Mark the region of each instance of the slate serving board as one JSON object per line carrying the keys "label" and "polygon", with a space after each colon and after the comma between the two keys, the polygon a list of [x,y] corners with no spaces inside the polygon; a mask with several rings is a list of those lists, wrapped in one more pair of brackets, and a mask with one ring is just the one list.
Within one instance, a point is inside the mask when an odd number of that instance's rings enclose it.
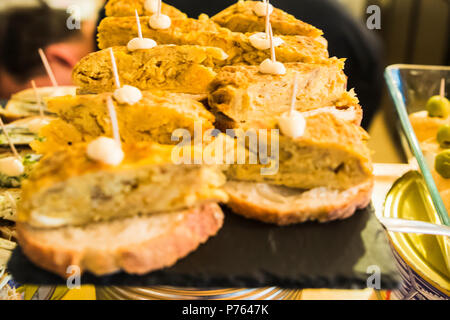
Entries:
{"label": "slate serving board", "polygon": [[[399,287],[401,279],[394,262],[385,231],[376,218],[371,207],[358,212],[350,219],[322,224],[312,222],[288,227],[279,227],[246,219],[231,213],[224,207],[226,215],[224,226],[217,235],[172,267],[140,276],[119,273],[107,276],[99,277],[87,273],[82,276],[81,283],[108,286],[137,286],[144,287],[160,285],[201,288],[252,288],[270,286],[285,288],[325,288],[348,289],[367,288],[367,278],[372,274],[366,272],[370,266],[377,266],[381,272],[381,289],[394,289]],[[23,254],[18,246],[14,251],[8,264],[9,271],[17,282],[25,284],[51,285],[65,284],[65,280],[34,265]]]}

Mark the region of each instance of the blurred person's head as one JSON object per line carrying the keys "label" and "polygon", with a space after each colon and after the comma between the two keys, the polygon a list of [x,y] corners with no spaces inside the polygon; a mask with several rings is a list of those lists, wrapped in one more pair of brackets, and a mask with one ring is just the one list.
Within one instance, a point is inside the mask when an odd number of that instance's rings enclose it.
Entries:
{"label": "blurred person's head", "polygon": [[13,7],[0,13],[0,98],[7,99],[11,94],[29,87],[31,79],[35,80],[38,86],[49,86],[51,83],[46,73],[38,52],[39,47],[44,50],[59,85],[71,85],[71,73],[74,66],[81,58],[93,50],[93,41],[94,23],[83,22],[80,29],[69,29],[66,24],[70,14],[63,10],[55,10],[46,5],[44,1],[38,1],[39,5],[32,7]]}

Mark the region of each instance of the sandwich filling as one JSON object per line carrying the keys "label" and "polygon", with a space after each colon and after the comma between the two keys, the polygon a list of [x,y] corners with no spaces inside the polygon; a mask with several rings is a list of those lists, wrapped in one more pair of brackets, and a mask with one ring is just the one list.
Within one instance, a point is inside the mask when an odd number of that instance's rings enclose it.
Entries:
{"label": "sandwich filling", "polygon": [[[198,94],[207,92],[208,85],[216,75],[213,69],[217,63],[223,60],[228,56],[219,48],[192,46],[176,46],[166,45],[144,50],[129,51],[126,47],[128,40],[123,47],[114,47],[114,54],[120,79],[122,85],[130,85],[143,90],[160,89],[175,92]],[[110,54],[106,49],[90,54],[82,59],[75,67],[73,71],[73,81],[79,88],[79,93],[94,93],[111,92],[116,89],[112,69]]]}
{"label": "sandwich filling", "polygon": [[220,189],[226,180],[219,165],[174,165],[171,160],[173,147],[145,143],[147,144],[123,145],[125,158],[119,166],[111,166],[92,160],[86,155],[86,144],[79,144],[71,148],[54,152],[44,157],[23,186],[22,200],[19,209],[18,220],[34,227],[49,228],[70,225],[82,225],[92,222],[149,214],[166,211],[175,211],[200,205],[204,203],[226,201],[227,195]]}
{"label": "sandwich filling", "polygon": [[[124,143],[132,143],[144,141],[152,141],[163,144],[174,144],[178,142],[172,140],[172,133],[177,129],[186,129],[193,137],[195,122],[199,123],[203,131],[213,128],[214,116],[204,108],[201,103],[185,95],[159,91],[143,91],[143,97],[138,103],[131,105],[114,102],[121,138]],[[31,145],[37,152],[46,153],[61,147],[72,145],[79,142],[88,142],[102,135],[112,136],[112,127],[106,103],[109,93],[94,95],[82,95],[70,97],[55,98],[49,102],[49,109],[58,114],[59,119],[54,121],[48,126],[40,131],[40,135],[44,137],[43,141],[36,141]]]}

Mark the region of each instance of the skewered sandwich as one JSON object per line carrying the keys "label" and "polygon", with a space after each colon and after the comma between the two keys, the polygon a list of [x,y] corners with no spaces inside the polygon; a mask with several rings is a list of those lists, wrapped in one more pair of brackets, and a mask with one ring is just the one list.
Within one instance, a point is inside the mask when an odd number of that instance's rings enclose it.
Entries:
{"label": "skewered sandwich", "polygon": [[[139,15],[149,16],[156,13],[157,5],[157,1],[139,0],[109,0],[105,6],[105,10],[106,16],[134,16],[136,9]],[[188,17],[186,15],[176,8],[165,3],[161,3],[161,13],[166,15],[172,18],[183,19]]]}
{"label": "skewered sandwich", "polygon": [[[118,102],[114,100],[122,142],[129,143],[143,141],[153,141],[163,144],[176,144],[177,142],[172,140],[172,133],[177,129],[187,129],[193,137],[195,121],[199,123],[199,128],[204,131],[214,128],[214,116],[199,102],[183,94],[172,93],[165,91],[142,91],[143,97],[139,102],[132,105]],[[54,121],[48,126],[43,128],[39,133],[43,139],[32,142],[32,148],[41,154],[58,148],[75,144],[81,142],[88,142],[102,135],[110,136],[112,132],[112,127],[105,100],[112,94],[103,92],[103,94],[70,96],[58,98],[49,101],[49,109],[59,115],[59,119]]]}
{"label": "skewered sandwich", "polygon": [[[204,17],[197,19],[172,19],[172,24],[169,29],[159,30],[153,29],[143,22],[146,18],[141,18],[141,25],[143,36],[154,40],[159,44],[192,45],[209,46],[221,48],[228,56],[225,64],[247,64],[256,65],[270,57],[270,50],[259,50],[252,45],[249,39],[250,34],[235,32],[220,27],[210,20]],[[327,42],[321,37],[315,38],[303,36],[279,36],[284,43],[275,48],[277,59],[282,62],[302,62],[313,63],[326,61],[328,57]],[[134,17],[110,17],[103,19],[99,27],[98,40],[99,47],[103,49],[115,46],[125,46],[137,33],[137,26]]]}
{"label": "skewered sandwich", "polygon": [[[228,56],[220,49],[211,47],[189,46],[173,46],[165,45],[143,50],[130,51],[125,47],[113,47],[119,75],[122,84],[134,86],[142,90],[161,89],[173,92],[179,92],[193,94],[203,94],[207,92],[208,86],[216,74],[214,70],[217,64],[224,60]],[[73,81],[79,88],[79,93],[92,93],[111,92],[115,90],[114,78],[111,68],[111,60],[109,50],[103,50],[87,55],[75,67],[73,71]]]}
{"label": "skewered sandwich", "polygon": [[178,210],[212,202],[226,201],[226,195],[220,188],[225,182],[225,178],[219,166],[183,165],[173,164],[171,158],[174,147],[148,143],[123,145],[125,157],[120,165],[113,166],[90,160],[86,152],[87,148],[86,144],[78,144],[70,148],[59,150],[44,156],[22,187],[22,200],[20,204],[18,220],[35,227],[59,227],[67,225],[80,225],[96,221],[104,221],[143,214]]}
{"label": "skewered sandwich", "polygon": [[[251,32],[265,32],[265,16],[264,5],[261,4],[261,1],[239,1],[220,12],[211,18],[211,20],[223,27],[230,29],[231,31],[244,33]],[[274,35],[299,35],[311,37],[320,37],[323,33],[322,31],[311,25],[297,19],[293,16],[277,8],[273,8],[270,18]]]}
{"label": "skewered sandwich", "polygon": [[[20,119],[39,115],[40,111],[40,108],[36,99],[36,95],[33,89],[27,89],[12,95],[5,108],[0,108],[0,115],[4,120],[6,122],[11,122]],[[37,91],[42,100],[44,114],[51,117],[51,113],[47,109],[47,102],[51,97],[70,95],[75,95],[76,87],[72,86],[60,86],[56,88],[52,87],[43,87],[37,88]]]}
{"label": "skewered sandwich", "polygon": [[[349,122],[337,118],[331,114],[325,113],[306,117],[306,127],[303,136],[293,138],[282,134],[278,135],[279,147],[278,159],[271,159],[268,165],[263,165],[261,160],[256,164],[251,164],[249,160],[244,164],[231,165],[227,173],[229,180],[225,188],[230,197],[228,204],[236,213],[263,221],[282,225],[313,220],[326,221],[348,217],[354,213],[356,209],[366,207],[370,201],[373,184],[372,168],[369,151],[365,141],[368,137],[362,128]],[[275,168],[271,174],[262,174],[261,168],[271,169]],[[267,150],[272,150],[273,136],[268,143]],[[278,168],[273,165],[278,160]]]}
{"label": "skewered sandwich", "polygon": [[220,127],[270,127],[276,124],[277,118],[291,108],[292,93],[290,89],[296,77],[299,89],[296,96],[295,109],[302,112],[328,112],[353,122],[359,125],[362,119],[362,110],[353,91],[347,92],[347,78],[343,71],[343,61],[338,59],[330,59],[328,64],[317,64],[289,63],[285,64],[287,71],[285,75],[261,74],[257,66],[229,66],[222,68],[210,86],[209,105],[215,113],[221,115],[218,119]]}

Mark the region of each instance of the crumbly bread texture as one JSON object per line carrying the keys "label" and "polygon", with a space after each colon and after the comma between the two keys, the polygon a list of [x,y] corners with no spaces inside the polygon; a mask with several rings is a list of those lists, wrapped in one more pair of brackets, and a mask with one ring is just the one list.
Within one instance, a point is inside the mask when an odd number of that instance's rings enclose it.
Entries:
{"label": "crumbly bread texture", "polygon": [[[164,45],[145,50],[129,51],[125,46],[113,48],[121,85],[131,85],[143,90],[159,89],[168,91],[195,94],[206,93],[208,86],[216,74],[213,69],[217,63],[227,58],[226,54],[219,48],[185,45],[187,46],[178,46]],[[80,60],[74,69],[72,75],[73,81],[79,88],[78,93],[94,93],[111,92],[115,90],[115,86],[111,59],[109,50],[102,50],[90,54]]]}
{"label": "crumbly bread texture", "polygon": [[228,181],[224,188],[229,195],[229,201],[227,204],[234,212],[245,217],[279,225],[287,225],[304,222],[310,220],[324,222],[341,219],[345,219],[354,214],[357,209],[364,208],[370,204],[373,185],[373,181],[368,181],[345,190],[341,191],[331,189],[324,187],[307,190],[294,189],[281,186],[277,186],[264,183],[257,183],[237,181]]}
{"label": "crumbly bread texture", "polygon": [[17,227],[19,243],[24,253],[38,266],[67,278],[70,274],[65,273],[70,265],[78,266],[82,272],[88,271],[98,275],[110,274],[121,270],[133,274],[144,274],[152,271],[171,266],[194,250],[209,238],[217,233],[222,226],[224,217],[220,208],[215,202],[198,207],[178,212],[161,213],[149,216],[133,217],[106,222],[92,223],[83,227],[67,227],[48,230],[34,228],[20,222]]}
{"label": "crumbly bread texture", "polygon": [[[220,27],[206,17],[200,16],[198,20],[194,19],[173,19],[171,27],[164,30],[154,30],[149,27],[144,17],[141,21],[143,36],[154,39],[159,44],[194,45],[207,46],[220,48],[229,56],[222,65],[243,64],[258,65],[270,56],[270,50],[260,50],[253,47],[248,38],[251,34],[233,32],[228,29]],[[314,38],[303,36],[280,36],[285,43],[275,48],[277,60],[283,62],[325,63],[328,58],[327,42],[322,37]],[[109,17],[102,20],[98,30],[98,41],[100,49],[116,46],[123,46],[138,33],[134,17]]]}
{"label": "crumbly bread texture", "polygon": [[[255,7],[259,1],[238,1],[238,2],[225,9],[211,18],[216,23],[235,32],[265,32],[265,16],[261,17],[255,14]],[[323,32],[311,25],[297,19],[293,16],[275,7],[270,16],[270,19],[274,35],[299,35],[311,37],[317,37],[322,36]]]}
{"label": "crumbly bread texture", "polygon": [[174,157],[173,152],[175,147],[150,143],[141,143],[137,144],[122,144],[125,157],[119,166],[111,166],[89,159],[86,153],[87,144],[80,144],[45,155],[22,187],[22,198],[18,208],[18,221],[25,222],[31,226],[43,228],[53,228],[68,225],[82,225],[88,223],[132,216],[179,210],[211,202],[226,202],[228,196],[221,188],[226,181],[221,166],[213,164],[209,165],[177,164],[173,162]]}
{"label": "crumbly bread texture", "polygon": [[[284,75],[273,75],[260,73],[257,66],[229,66],[222,68],[210,86],[209,104],[213,112],[222,114],[227,118],[219,118],[218,121],[229,119],[234,127],[248,126],[253,127],[271,127],[275,125],[279,116],[290,110],[291,106],[294,79],[297,78],[298,89],[296,99],[296,110],[302,112],[321,108],[334,107],[337,112],[353,109],[353,117],[350,113],[345,116],[355,123],[360,124],[362,117],[362,110],[353,91],[347,91],[347,78],[343,72],[344,62],[339,59],[330,59],[328,64],[285,63],[288,72]],[[223,124],[218,125],[223,128]]]}
{"label": "crumbly bread texture", "polygon": [[[146,10],[145,5],[144,7],[145,0],[109,0],[105,6],[105,10],[106,16],[135,16],[135,10],[137,10],[140,16],[150,16],[155,13]],[[161,3],[161,13],[169,16],[169,17],[178,19],[187,18],[187,15],[183,13],[179,10],[174,7],[169,5],[165,3]]]}
{"label": "crumbly bread texture", "polygon": [[[183,94],[172,93],[164,91],[142,91],[143,98],[134,105],[122,104],[113,99],[117,116],[121,138],[124,143],[132,143],[146,141],[152,141],[163,144],[176,144],[178,141],[172,141],[172,134],[177,129],[187,129],[193,137],[195,123],[198,122],[199,126],[203,131],[214,128],[213,124],[215,119],[213,115],[199,102]],[[36,140],[32,143],[32,148],[39,153],[46,153],[60,147],[82,142],[88,142],[102,135],[112,136],[112,127],[106,101],[111,96],[110,92],[94,95],[83,95],[55,98],[49,101],[49,109],[58,114],[59,119],[52,122],[40,132],[40,136],[46,139]]]}
{"label": "crumbly bread texture", "polygon": [[[368,135],[361,127],[340,119],[329,113],[323,113],[310,116],[306,118],[306,126],[304,134],[298,138],[293,138],[279,134],[276,130],[255,131],[259,134],[258,141],[247,132],[245,143],[251,151],[247,153],[245,164],[232,164],[226,174],[230,180],[260,182],[302,189],[311,189],[322,187],[339,190],[344,190],[366,182],[373,180],[372,167],[369,150],[367,144]],[[259,152],[258,161],[252,160],[251,155]],[[240,130],[236,130],[236,136],[243,137]],[[267,147],[263,149],[264,142],[268,143]],[[259,150],[254,149],[255,144],[259,146]],[[264,153],[273,159],[263,157]],[[242,138],[237,143],[243,145]],[[268,160],[268,164],[263,163]],[[261,153],[264,149],[268,150]]]}

